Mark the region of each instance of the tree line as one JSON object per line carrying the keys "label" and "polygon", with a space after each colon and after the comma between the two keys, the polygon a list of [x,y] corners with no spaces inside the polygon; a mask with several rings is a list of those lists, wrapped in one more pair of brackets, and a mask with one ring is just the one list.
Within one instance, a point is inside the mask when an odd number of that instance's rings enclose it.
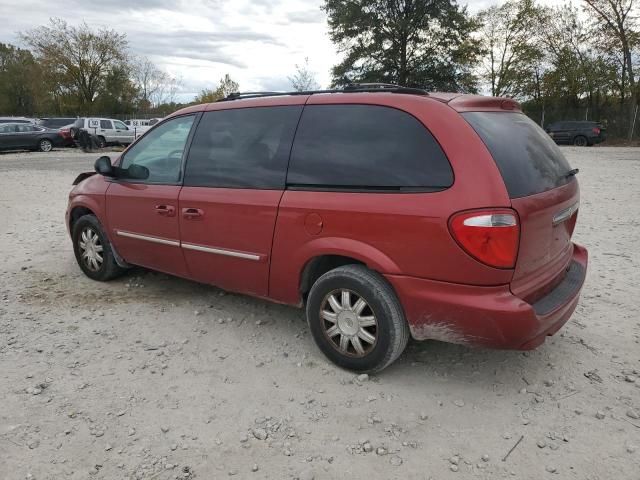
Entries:
{"label": "tree line", "polygon": [[[442,91],[479,92],[515,98],[521,102],[526,113],[542,124],[561,119],[572,120],[587,119],[605,122],[613,135],[630,136],[638,116],[640,52],[639,0],[583,0],[554,7],[546,7],[534,0],[505,0],[473,15],[455,0],[325,0],[323,7],[327,15],[329,34],[343,59],[331,69],[332,86],[342,86],[354,82],[382,82]],[[49,24],[20,33],[25,48],[0,43],[0,113],[27,115],[42,113],[64,115],[100,113],[123,114],[137,112],[165,114],[180,107],[175,98],[182,82],[160,69],[147,59],[131,56],[125,35],[110,29],[91,30],[85,23],[74,27],[61,19],[52,19]],[[211,102],[240,89],[227,74],[216,87],[201,91],[193,102]],[[314,89],[319,87],[306,59],[289,79],[294,90]]]}
{"label": "tree line", "polygon": [[630,137],[638,111],[639,87],[637,74],[640,55],[639,0],[584,0],[555,7],[545,7],[533,0],[507,0],[472,15],[454,0],[325,0],[324,8],[328,16],[330,37],[343,55],[343,60],[332,69],[332,81],[335,86],[354,82],[386,82],[436,90],[469,92],[486,91],[495,96],[508,96],[521,100],[526,113],[543,124],[559,119],[578,120],[586,119],[611,122],[611,133]]}

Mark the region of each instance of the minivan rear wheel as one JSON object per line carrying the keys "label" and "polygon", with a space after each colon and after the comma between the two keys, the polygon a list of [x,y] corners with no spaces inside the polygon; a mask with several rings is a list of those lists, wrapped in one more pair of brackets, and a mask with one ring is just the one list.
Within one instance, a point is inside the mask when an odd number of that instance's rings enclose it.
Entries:
{"label": "minivan rear wheel", "polygon": [[316,281],[309,292],[306,308],[306,313],[311,332],[317,345],[330,360],[341,367],[360,372],[374,372],[382,370],[398,358],[405,348],[409,337],[409,329],[401,306],[392,288],[383,277],[362,265],[346,265],[327,272]]}

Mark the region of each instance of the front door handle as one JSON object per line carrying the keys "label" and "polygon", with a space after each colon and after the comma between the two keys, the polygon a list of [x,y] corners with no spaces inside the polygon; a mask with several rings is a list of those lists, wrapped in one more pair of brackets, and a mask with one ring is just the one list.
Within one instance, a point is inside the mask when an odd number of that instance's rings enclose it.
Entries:
{"label": "front door handle", "polygon": [[182,211],[183,217],[186,219],[195,219],[200,218],[204,216],[204,212],[202,209],[194,208],[183,208]]}
{"label": "front door handle", "polygon": [[171,205],[157,205],[155,208],[156,213],[163,216],[171,217],[175,216],[175,207]]}

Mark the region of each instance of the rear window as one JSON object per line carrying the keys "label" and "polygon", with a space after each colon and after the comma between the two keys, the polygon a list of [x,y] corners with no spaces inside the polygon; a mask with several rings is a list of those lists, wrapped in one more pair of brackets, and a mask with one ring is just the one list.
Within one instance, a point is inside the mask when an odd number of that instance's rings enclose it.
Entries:
{"label": "rear window", "polygon": [[291,155],[287,183],[292,186],[321,189],[326,188],[350,189],[399,190],[443,189],[453,185],[453,171],[442,149],[430,132],[415,118],[408,113],[389,107],[369,105],[313,105],[305,107],[296,135]]}
{"label": "rear window", "polygon": [[204,113],[195,133],[187,160],[184,186],[231,188],[284,189],[288,157],[296,127],[302,108],[298,106],[276,106],[272,107],[244,108],[212,111]]}
{"label": "rear window", "polygon": [[462,114],[482,139],[491,153],[501,173],[510,197],[515,198],[537,194],[563,185],[572,180],[566,174],[572,169],[555,143],[541,128],[525,115],[520,113],[486,112],[468,112]]}

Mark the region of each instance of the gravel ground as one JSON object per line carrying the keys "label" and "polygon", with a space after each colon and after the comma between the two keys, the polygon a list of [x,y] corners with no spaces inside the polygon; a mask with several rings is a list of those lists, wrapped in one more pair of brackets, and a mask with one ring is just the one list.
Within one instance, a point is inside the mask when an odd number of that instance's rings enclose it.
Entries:
{"label": "gravel ground", "polygon": [[67,192],[76,173],[90,169],[96,156],[69,151],[0,155],[0,479],[90,479],[251,478],[284,479],[401,478],[405,479],[510,478],[640,479],[640,148],[564,148],[573,166],[580,168],[582,203],[575,239],[590,249],[589,273],[577,311],[563,330],[536,351],[523,353],[472,349],[435,342],[412,343],[399,361],[379,375],[359,378],[328,363],[313,344],[301,311],[137,268],[116,281],[100,285],[83,276],[75,263],[63,220]]}

